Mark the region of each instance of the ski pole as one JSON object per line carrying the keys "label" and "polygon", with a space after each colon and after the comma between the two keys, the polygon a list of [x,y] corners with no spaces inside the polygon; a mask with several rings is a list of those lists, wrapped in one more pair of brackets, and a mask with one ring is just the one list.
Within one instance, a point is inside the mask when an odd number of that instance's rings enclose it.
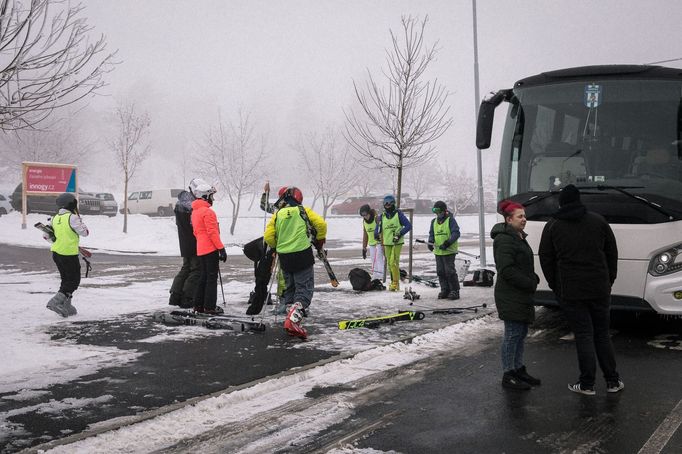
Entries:
{"label": "ski pole", "polygon": [[223,306],[226,307],[226,302],[225,298],[223,285],[222,276],[220,269],[220,265],[218,268],[219,273],[219,277],[220,285],[222,296],[223,302]]}

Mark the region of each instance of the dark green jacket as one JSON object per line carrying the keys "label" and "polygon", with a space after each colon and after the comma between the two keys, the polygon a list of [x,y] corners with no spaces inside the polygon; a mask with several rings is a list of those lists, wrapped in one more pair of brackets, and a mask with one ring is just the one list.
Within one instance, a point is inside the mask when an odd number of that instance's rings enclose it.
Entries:
{"label": "dark green jacket", "polygon": [[491,231],[494,258],[498,275],[496,281],[494,293],[499,318],[503,320],[533,323],[535,316],[533,295],[540,280],[534,271],[533,253],[525,238],[521,238],[513,228],[503,223],[497,223]]}

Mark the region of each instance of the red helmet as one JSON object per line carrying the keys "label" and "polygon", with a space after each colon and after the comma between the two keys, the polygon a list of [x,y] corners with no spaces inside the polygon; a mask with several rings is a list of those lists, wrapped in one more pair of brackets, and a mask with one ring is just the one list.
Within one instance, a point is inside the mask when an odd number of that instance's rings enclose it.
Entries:
{"label": "red helmet", "polygon": [[303,200],[303,195],[300,189],[293,187],[284,187],[280,188],[278,193],[280,198],[291,197],[299,204],[301,204]]}

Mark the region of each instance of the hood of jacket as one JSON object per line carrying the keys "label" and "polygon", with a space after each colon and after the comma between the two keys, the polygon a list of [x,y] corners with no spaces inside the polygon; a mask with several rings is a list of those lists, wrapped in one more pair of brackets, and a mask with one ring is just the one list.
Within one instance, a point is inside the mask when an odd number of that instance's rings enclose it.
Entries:
{"label": "hood of jacket", "polygon": [[579,201],[574,202],[561,206],[559,209],[554,215],[554,218],[569,221],[581,219],[587,213],[586,207]]}
{"label": "hood of jacket", "polygon": [[[507,224],[503,222],[495,224],[491,230],[490,235],[492,239],[501,234],[506,234],[514,237],[519,238],[518,232],[514,228]],[[521,232],[521,237],[525,239],[527,235],[525,232]]]}
{"label": "hood of jacket", "polygon": [[196,198],[188,191],[181,191],[178,197],[178,201],[176,205],[177,211],[187,213],[191,212],[192,208],[192,203]]}

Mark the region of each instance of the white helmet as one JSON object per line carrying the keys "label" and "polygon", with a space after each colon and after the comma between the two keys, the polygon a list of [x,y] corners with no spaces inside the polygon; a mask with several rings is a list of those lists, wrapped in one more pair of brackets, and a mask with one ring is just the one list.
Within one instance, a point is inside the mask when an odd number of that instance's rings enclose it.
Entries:
{"label": "white helmet", "polygon": [[208,200],[212,195],[216,193],[216,189],[200,178],[195,178],[189,182],[189,189],[192,194],[196,198],[202,198]]}

